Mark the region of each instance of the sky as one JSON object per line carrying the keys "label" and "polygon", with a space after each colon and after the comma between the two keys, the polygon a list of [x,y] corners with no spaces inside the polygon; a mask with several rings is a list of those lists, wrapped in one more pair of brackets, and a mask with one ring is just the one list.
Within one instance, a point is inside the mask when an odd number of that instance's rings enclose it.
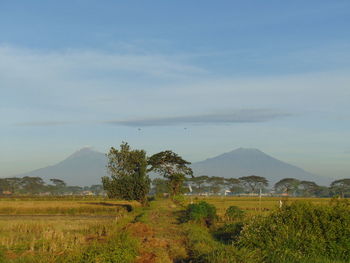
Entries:
{"label": "sky", "polygon": [[106,153],[111,146],[117,147],[125,140],[133,147],[145,149],[150,155],[169,148],[193,163],[240,147],[257,148],[279,159],[298,166],[317,175],[336,179],[350,176],[350,2],[346,0],[329,1],[323,0],[268,1],[248,0],[192,1],[186,0],[168,1],[69,0],[52,1],[0,0],[0,177],[10,176],[57,163],[85,145]]}

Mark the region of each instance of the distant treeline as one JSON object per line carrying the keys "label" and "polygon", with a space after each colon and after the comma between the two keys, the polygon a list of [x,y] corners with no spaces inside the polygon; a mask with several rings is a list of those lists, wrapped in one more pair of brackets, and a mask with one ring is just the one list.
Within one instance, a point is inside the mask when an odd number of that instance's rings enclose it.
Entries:
{"label": "distant treeline", "polygon": [[[268,180],[264,177],[254,175],[237,178],[228,178],[212,176],[212,177],[203,175],[191,178],[187,178],[182,187],[182,192],[190,192],[190,188],[193,194],[212,194],[216,195],[225,193],[229,195],[250,194],[258,194],[261,188],[262,193],[281,194],[292,196],[319,197],[331,197],[335,196],[346,197],[350,197],[350,179],[342,179],[333,181],[329,186],[321,186],[311,181],[304,181],[293,178],[285,178],[276,183],[272,188],[268,188],[269,184]],[[5,178],[0,178],[0,195],[24,195],[28,194],[35,195],[104,195],[105,193],[102,185],[82,186],[68,186],[63,180],[57,179],[50,179],[50,183],[46,183],[41,177],[31,177],[27,176],[22,178],[17,177]],[[150,194],[157,195],[162,195],[170,192],[168,180],[160,178],[153,179]]]}
{"label": "distant treeline", "polygon": [[[262,193],[280,194],[292,196],[321,197],[330,197],[335,196],[350,197],[350,179],[346,179],[336,180],[329,185],[331,186],[321,186],[311,181],[305,181],[292,178],[284,178],[268,189],[269,183],[265,177],[256,176],[254,175],[237,178],[228,178],[212,176],[212,177],[203,175],[187,179],[183,187],[183,192],[189,192],[191,188],[193,194],[223,194],[226,190],[226,194],[230,195],[245,194],[252,194],[250,193],[258,194],[261,188]],[[155,194],[160,194],[168,192],[168,188],[167,181],[159,178],[152,180],[152,192]]]}
{"label": "distant treeline", "polygon": [[82,187],[80,186],[68,186],[63,180],[57,179],[50,179],[50,184],[46,183],[43,179],[39,177],[34,177],[26,176],[21,178],[17,177],[7,178],[0,178],[0,195],[20,195],[24,194],[39,195],[100,195],[104,193],[102,185],[95,185]]}

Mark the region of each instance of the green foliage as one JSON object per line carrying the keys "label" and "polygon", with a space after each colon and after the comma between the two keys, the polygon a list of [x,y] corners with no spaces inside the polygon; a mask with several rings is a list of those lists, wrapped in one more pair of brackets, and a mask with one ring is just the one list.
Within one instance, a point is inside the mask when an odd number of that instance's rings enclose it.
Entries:
{"label": "green foliage", "polygon": [[5,261],[4,249],[5,250],[4,248],[0,246],[0,263],[6,262]]}
{"label": "green foliage", "polygon": [[329,206],[312,205],[311,203],[296,202],[291,205],[275,211],[264,217],[260,216],[255,218],[243,228],[238,243],[241,247],[245,247],[254,250],[257,254],[261,254],[265,262],[323,262],[313,260],[315,259],[350,260],[350,209],[348,205],[342,202]]}
{"label": "green foliage", "polygon": [[102,178],[103,187],[107,192],[108,197],[113,198],[121,198],[127,200],[136,200],[146,205],[147,200],[147,195],[150,189],[150,180],[147,174],[147,160],[145,151],[141,150],[131,150],[130,146],[126,143],[122,143],[119,150],[112,147],[108,155],[108,169],[111,175],[111,178],[107,177]]}
{"label": "green foliage", "polygon": [[289,194],[292,194],[297,191],[300,182],[298,179],[292,178],[284,178],[277,182],[274,186],[275,190],[280,193],[285,192]]}
{"label": "green foliage", "polygon": [[172,196],[179,194],[181,191],[182,186],[185,180],[186,176],[193,176],[193,171],[189,166],[191,163],[185,160],[177,154],[168,150],[155,154],[148,159],[148,164],[152,167],[147,171],[153,171],[158,173],[169,181],[169,186]]}
{"label": "green foliage", "polygon": [[241,220],[242,219],[244,215],[244,211],[240,209],[236,206],[231,206],[226,210],[225,215],[226,220],[231,221]]}
{"label": "green foliage", "polygon": [[57,262],[68,263],[94,263],[98,262],[109,263],[123,263],[134,262],[137,255],[138,245],[137,240],[133,239],[125,232],[120,233],[106,243],[102,243],[96,242],[84,248],[82,251],[75,255],[59,260]]}
{"label": "green foliage", "polygon": [[241,177],[239,179],[241,183],[246,189],[248,192],[255,193],[259,188],[263,188],[267,186],[268,186],[268,180],[264,177],[253,175],[249,176]]}
{"label": "green foliage", "polygon": [[333,194],[334,195],[338,195],[342,197],[346,197],[350,196],[350,179],[348,178],[344,179],[342,179],[334,181],[331,183],[331,187],[330,188]]}
{"label": "green foliage", "polygon": [[198,263],[256,263],[260,262],[258,257],[251,252],[245,249],[238,249],[231,245],[225,245],[219,242],[214,240],[211,234],[208,229],[204,227],[199,225],[195,225],[191,224],[185,226],[185,230],[188,241],[187,242],[187,248],[190,253],[190,257],[189,262]]}
{"label": "green foliage", "polygon": [[205,224],[206,226],[210,226],[217,220],[216,207],[204,201],[202,201],[196,204],[190,204],[188,205],[186,211],[185,209],[185,214],[183,220],[185,222],[192,221],[201,224]]}
{"label": "green foliage", "polygon": [[243,223],[241,222],[238,222],[234,223],[226,224],[216,230],[214,233],[215,238],[224,243],[231,243],[237,241],[238,238],[241,232],[243,227]]}
{"label": "green foliage", "polygon": [[165,193],[169,193],[170,191],[168,181],[164,179],[158,178],[156,178],[152,180],[153,189],[152,190],[154,194],[155,194],[157,198],[163,197]]}

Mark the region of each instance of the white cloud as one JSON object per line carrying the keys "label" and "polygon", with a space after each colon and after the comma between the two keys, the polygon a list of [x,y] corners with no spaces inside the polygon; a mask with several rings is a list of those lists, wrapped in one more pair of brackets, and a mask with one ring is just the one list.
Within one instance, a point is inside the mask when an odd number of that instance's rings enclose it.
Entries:
{"label": "white cloud", "polygon": [[330,111],[332,115],[339,115],[350,110],[348,99],[350,95],[350,77],[348,72],[327,72],[280,76],[240,78],[215,76],[192,64],[185,56],[143,55],[110,53],[94,50],[72,50],[57,52],[43,52],[6,46],[1,46],[0,51],[0,107],[6,110],[7,119],[11,119],[12,123],[23,122],[34,122],[38,123],[49,120],[53,123],[62,122],[79,121],[147,119],[168,118],[168,116],[198,116],[210,112],[226,112],[241,109],[277,109],[281,111],[296,113],[314,112],[325,114]]}

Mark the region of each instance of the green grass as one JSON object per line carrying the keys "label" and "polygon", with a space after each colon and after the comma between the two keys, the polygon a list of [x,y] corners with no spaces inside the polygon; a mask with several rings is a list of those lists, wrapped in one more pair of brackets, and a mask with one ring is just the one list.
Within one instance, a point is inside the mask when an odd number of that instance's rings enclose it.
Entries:
{"label": "green grass", "polygon": [[[74,197],[22,197],[14,200],[7,198],[0,199],[0,262],[21,263],[38,263],[109,262],[143,262],[166,263],[170,262],[215,263],[257,263],[262,262],[261,255],[258,251],[241,248],[215,238],[215,231],[228,222],[224,215],[227,208],[231,206],[237,206],[245,212],[242,221],[247,222],[257,215],[268,215],[273,211],[277,210],[280,198],[262,197],[261,201],[256,197],[192,197],[192,202],[197,203],[203,200],[215,206],[220,220],[210,228],[192,223],[181,223],[179,219],[184,208],[181,204],[188,205],[191,201],[191,197],[186,197],[180,202],[174,203],[169,199],[161,199],[150,202],[150,207],[142,207],[136,202],[127,202],[115,200],[109,200],[99,197]],[[330,199],[324,198],[284,198],[285,203],[291,203],[297,200],[306,200],[319,205],[329,205]],[[331,261],[321,258],[307,263],[346,263],[341,261]],[[127,205],[131,206],[134,210],[130,211]]]}

